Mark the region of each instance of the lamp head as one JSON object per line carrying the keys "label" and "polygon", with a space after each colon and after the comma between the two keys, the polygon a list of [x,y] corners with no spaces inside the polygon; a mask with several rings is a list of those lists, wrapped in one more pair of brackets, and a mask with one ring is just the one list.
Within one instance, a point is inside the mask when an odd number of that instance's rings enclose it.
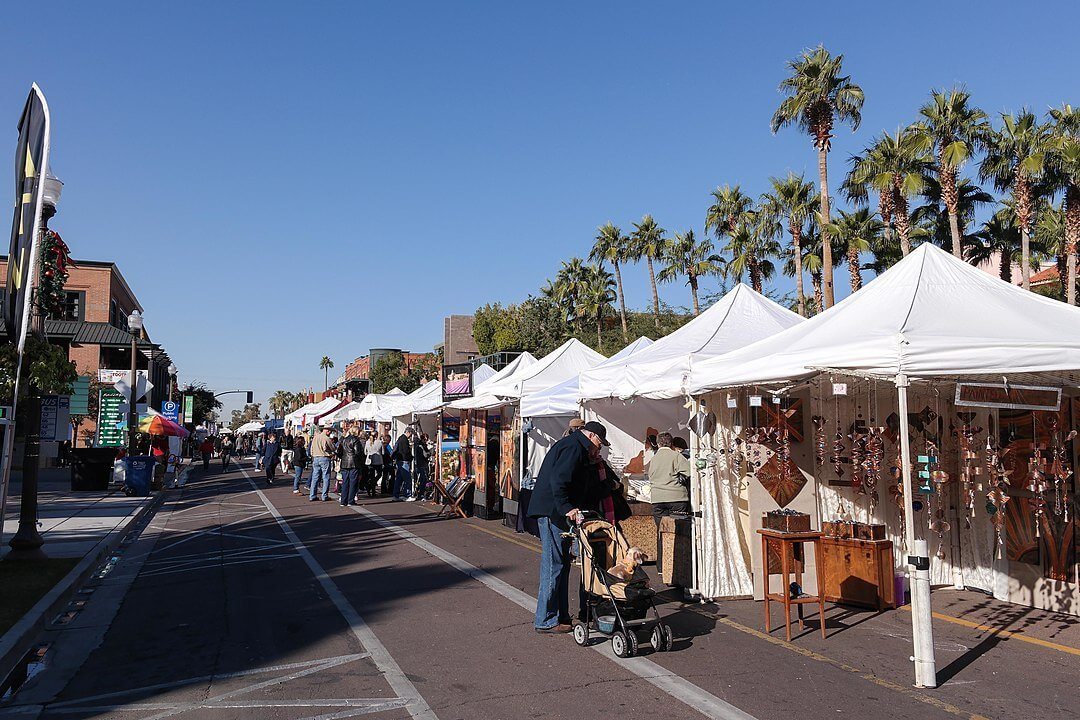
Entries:
{"label": "lamp head", "polygon": [[63,182],[50,172],[47,172],[44,179],[42,189],[43,204],[53,208],[54,212],[58,206],[62,192]]}
{"label": "lamp head", "polygon": [[175,377],[178,371],[177,367],[171,362],[167,369],[169,376]]}
{"label": "lamp head", "polygon": [[134,310],[128,317],[128,326],[130,333],[137,334],[142,332],[144,326],[142,314],[138,310]]}

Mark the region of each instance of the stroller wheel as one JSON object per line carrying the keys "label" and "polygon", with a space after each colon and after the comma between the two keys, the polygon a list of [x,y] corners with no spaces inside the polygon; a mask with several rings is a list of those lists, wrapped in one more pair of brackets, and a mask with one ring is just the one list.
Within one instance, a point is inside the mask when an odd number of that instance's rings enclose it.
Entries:
{"label": "stroller wheel", "polygon": [[637,639],[633,632],[627,632],[617,631],[611,638],[612,649],[615,655],[620,658],[625,658],[632,657],[637,654],[638,644]]}
{"label": "stroller wheel", "polygon": [[663,652],[667,650],[666,643],[666,634],[662,623],[658,623],[653,629],[650,638],[650,642],[655,652]]}
{"label": "stroller wheel", "polygon": [[662,624],[664,636],[664,650],[669,651],[673,648],[673,631],[669,625],[664,624],[663,626]]}
{"label": "stroller wheel", "polygon": [[583,622],[577,621],[573,627],[573,636],[576,643],[580,646],[587,646],[589,642],[589,629]]}

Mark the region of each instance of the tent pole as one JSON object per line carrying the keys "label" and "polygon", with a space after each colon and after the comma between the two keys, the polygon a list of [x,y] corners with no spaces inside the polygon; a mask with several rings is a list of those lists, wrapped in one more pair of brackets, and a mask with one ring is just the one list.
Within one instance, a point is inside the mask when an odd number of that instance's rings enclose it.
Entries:
{"label": "tent pole", "polygon": [[916,687],[937,688],[933,637],[928,550],[926,540],[916,541],[912,474],[910,433],[908,422],[908,394],[909,380],[905,374],[899,372],[895,379],[898,395],[898,409],[900,417],[900,447],[904,502],[905,538],[911,588],[913,643]]}
{"label": "tent pole", "polygon": [[692,580],[691,592],[703,600],[703,595],[700,591],[699,572],[699,563],[701,556],[699,544],[700,540],[700,534],[698,529],[701,503],[701,473],[697,466],[697,461],[700,454],[700,438],[698,434],[701,429],[696,422],[701,409],[701,402],[696,398],[690,398],[692,402],[690,428],[690,457],[691,481],[690,485],[691,515]]}

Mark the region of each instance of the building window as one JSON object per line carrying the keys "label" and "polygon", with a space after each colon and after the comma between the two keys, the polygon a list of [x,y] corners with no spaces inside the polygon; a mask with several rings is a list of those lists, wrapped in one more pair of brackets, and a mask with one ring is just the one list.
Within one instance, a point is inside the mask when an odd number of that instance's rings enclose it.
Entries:
{"label": "building window", "polygon": [[85,311],[85,291],[66,291],[64,294],[64,300],[59,320],[80,321],[84,319]]}
{"label": "building window", "polygon": [[110,306],[109,323],[115,327],[122,327],[120,323],[120,317],[118,305],[115,299],[110,299]]}

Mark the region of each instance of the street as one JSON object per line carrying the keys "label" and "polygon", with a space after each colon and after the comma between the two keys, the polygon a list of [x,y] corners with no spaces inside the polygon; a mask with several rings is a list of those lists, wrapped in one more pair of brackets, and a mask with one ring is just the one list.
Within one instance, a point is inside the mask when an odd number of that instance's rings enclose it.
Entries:
{"label": "street", "polygon": [[[226,475],[196,472],[186,487],[172,493],[136,539],[121,550],[75,620],[48,633],[53,660],[2,708],[0,717],[158,719],[173,717],[332,720],[369,715],[390,718],[650,717],[813,718],[864,715],[871,706],[896,718],[996,717],[1074,717],[1080,664],[1076,626],[1058,616],[1042,644],[1016,641],[947,621],[936,625],[943,688],[922,692],[909,687],[910,615],[902,610],[881,615],[831,607],[826,641],[820,640],[815,619],[790,644],[761,632],[759,605],[742,600],[703,606],[666,602],[660,609],[676,631],[675,651],[618,661],[605,642],[583,650],[568,636],[540,636],[532,631],[537,549],[530,536],[515,535],[498,523],[437,518],[429,506],[375,499],[353,509],[292,494],[285,477],[268,489],[248,463]],[[1031,615],[1026,630],[1038,636],[1042,621]]]}

